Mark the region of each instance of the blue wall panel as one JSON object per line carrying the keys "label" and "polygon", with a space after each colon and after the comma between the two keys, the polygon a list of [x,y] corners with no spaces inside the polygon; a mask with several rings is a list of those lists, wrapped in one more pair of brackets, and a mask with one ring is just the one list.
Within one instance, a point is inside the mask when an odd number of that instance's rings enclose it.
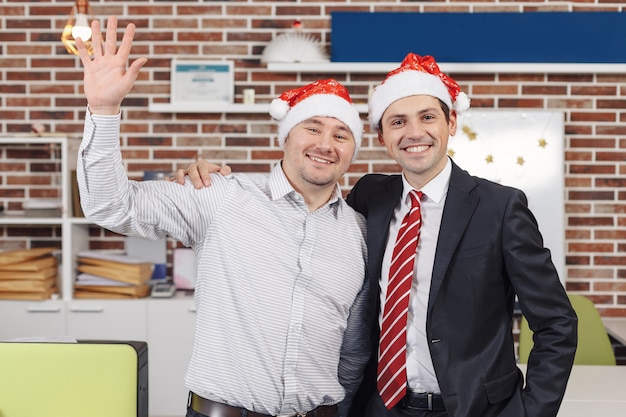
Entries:
{"label": "blue wall panel", "polygon": [[400,62],[408,52],[434,56],[439,62],[532,63],[626,63],[626,13],[603,12],[470,13],[332,12],[331,62]]}

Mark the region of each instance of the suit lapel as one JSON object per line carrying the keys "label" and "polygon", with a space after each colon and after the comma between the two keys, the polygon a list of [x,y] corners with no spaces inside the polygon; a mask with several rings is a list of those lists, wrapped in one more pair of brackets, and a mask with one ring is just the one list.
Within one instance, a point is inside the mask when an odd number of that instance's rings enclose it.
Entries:
{"label": "suit lapel", "polygon": [[387,187],[380,192],[373,193],[368,214],[368,239],[369,243],[368,248],[369,259],[376,261],[375,268],[379,271],[386,245],[390,221],[402,191],[402,184],[401,177],[398,177],[396,181],[391,182]]}
{"label": "suit lapel", "polygon": [[383,189],[379,192],[373,191],[368,211],[367,225],[368,235],[368,265],[370,280],[372,298],[374,302],[374,311],[378,311],[379,287],[383,257],[386,246],[389,229],[389,225],[395,208],[402,193],[402,183],[401,176],[397,176]]}
{"label": "suit lapel", "polygon": [[441,223],[434,263],[429,299],[428,311],[430,312],[440,289],[449,265],[461,238],[478,203],[478,198],[470,192],[477,185],[475,181],[467,172],[461,169],[452,161],[452,171]]}

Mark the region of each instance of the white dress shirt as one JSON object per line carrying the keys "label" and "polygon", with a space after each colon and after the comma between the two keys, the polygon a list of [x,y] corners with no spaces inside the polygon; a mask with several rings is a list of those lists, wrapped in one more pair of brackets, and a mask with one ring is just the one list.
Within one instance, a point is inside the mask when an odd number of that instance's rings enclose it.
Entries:
{"label": "white dress shirt", "polygon": [[[428,346],[426,334],[426,322],[429,294],[435,254],[441,221],[451,173],[451,162],[447,158],[447,163],[443,171],[420,190],[423,194],[420,207],[422,218],[421,230],[417,248],[413,281],[410,298],[407,325],[407,375],[408,385],[411,390],[418,392],[440,393],[440,389],[438,384]],[[402,197],[395,210],[390,224],[386,250],[383,259],[380,287],[381,306],[384,305],[386,294],[391,257],[397,234],[404,217],[409,210],[411,205],[408,195],[412,188],[403,175],[403,190]],[[378,322],[382,323],[382,312]]]}

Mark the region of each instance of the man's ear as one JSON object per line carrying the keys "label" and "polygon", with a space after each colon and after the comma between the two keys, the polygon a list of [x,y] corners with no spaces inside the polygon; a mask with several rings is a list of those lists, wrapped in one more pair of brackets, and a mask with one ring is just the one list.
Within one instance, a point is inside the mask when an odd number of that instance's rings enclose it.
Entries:
{"label": "man's ear", "polygon": [[449,135],[453,137],[456,133],[457,129],[457,116],[456,111],[452,110],[451,110],[450,114],[449,127]]}
{"label": "man's ear", "polygon": [[384,146],[385,145],[382,132],[380,129],[377,129],[377,135],[379,143],[380,144]]}

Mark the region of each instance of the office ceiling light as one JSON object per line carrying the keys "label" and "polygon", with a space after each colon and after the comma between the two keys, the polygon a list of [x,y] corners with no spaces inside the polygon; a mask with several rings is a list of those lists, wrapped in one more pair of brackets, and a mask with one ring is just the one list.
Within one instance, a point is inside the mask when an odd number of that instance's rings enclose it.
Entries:
{"label": "office ceiling light", "polygon": [[93,18],[93,15],[88,0],[76,0],[75,4],[73,7],[68,20],[64,28],[61,39],[67,50],[70,54],[78,55],[75,39],[79,36],[85,44],[90,55],[93,54],[93,49],[91,35],[92,35],[90,23]]}

